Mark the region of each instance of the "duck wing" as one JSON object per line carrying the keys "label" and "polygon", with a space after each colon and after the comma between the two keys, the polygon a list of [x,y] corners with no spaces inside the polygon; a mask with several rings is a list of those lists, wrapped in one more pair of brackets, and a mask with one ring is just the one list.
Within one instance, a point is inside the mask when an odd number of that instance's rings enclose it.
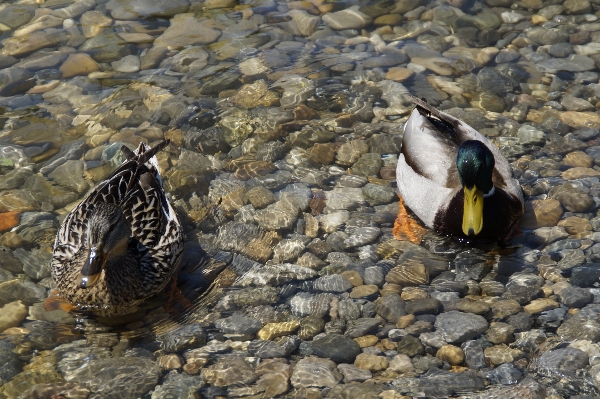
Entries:
{"label": "duck wing", "polygon": [[[415,119],[415,123],[422,122],[430,136],[435,136],[429,145],[431,151],[439,151],[430,153],[429,163],[424,155],[420,162],[415,162],[416,171],[422,169],[423,174],[443,185],[442,179],[445,180],[445,187],[451,187],[459,182],[456,166],[456,159],[458,148],[465,140],[478,140],[489,148],[495,159],[495,166],[493,174],[493,180],[494,186],[501,189],[514,196],[523,203],[522,191],[518,182],[515,178],[511,166],[497,147],[486,137],[464,122],[446,113],[439,111],[426,102],[410,95],[411,100],[417,105],[413,113],[417,111],[427,122]],[[446,174],[437,169],[433,169],[431,165],[437,163],[432,161],[432,154],[439,154],[442,149],[447,149],[446,155],[453,164]],[[416,139],[413,135],[409,134],[409,140]],[[405,137],[409,128],[405,127]],[[436,129],[430,129],[432,125]]]}

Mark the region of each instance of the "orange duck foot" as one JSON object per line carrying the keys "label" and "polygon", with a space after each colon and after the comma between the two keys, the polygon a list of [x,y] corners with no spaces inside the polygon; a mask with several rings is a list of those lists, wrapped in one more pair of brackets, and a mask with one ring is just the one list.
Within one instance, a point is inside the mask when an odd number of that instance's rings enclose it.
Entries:
{"label": "orange duck foot", "polygon": [[169,297],[165,305],[165,310],[174,317],[179,316],[185,314],[193,309],[193,304],[183,294],[177,285],[177,277],[173,275],[173,279],[170,287],[168,291]]}
{"label": "orange duck foot", "polygon": [[393,232],[395,238],[401,241],[409,241],[418,245],[421,241],[427,230],[424,228],[415,220],[409,215],[404,204],[403,198],[399,196],[399,213],[397,219],[395,220]]}
{"label": "orange duck foot", "polygon": [[66,300],[60,296],[56,290],[53,290],[49,297],[45,299],[44,306],[44,310],[49,311],[62,310],[68,313],[76,309],[76,306]]}

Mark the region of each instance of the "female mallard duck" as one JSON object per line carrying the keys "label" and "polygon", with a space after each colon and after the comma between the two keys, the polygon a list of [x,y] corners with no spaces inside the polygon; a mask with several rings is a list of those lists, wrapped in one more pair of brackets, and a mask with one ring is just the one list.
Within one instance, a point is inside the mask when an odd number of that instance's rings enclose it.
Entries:
{"label": "female mallard duck", "polygon": [[86,198],[67,215],[56,237],[51,265],[53,277],[57,285],[58,291],[63,298],[84,309],[101,310],[129,308],[158,293],[167,285],[178,266],[183,248],[183,231],[175,211],[165,196],[155,154],[169,144],[165,141],[152,148],[142,142],[134,153],[124,145],[121,150],[127,158],[114,173],[92,190]]}
{"label": "female mallard duck", "polygon": [[410,97],[416,106],[406,124],[397,167],[397,184],[399,193],[404,202],[425,225],[444,235],[452,236],[461,241],[473,242],[498,241],[507,237],[523,215],[524,203],[522,191],[518,182],[514,177],[509,163],[495,146],[485,137],[470,126],[446,113],[441,112],[415,97]]}

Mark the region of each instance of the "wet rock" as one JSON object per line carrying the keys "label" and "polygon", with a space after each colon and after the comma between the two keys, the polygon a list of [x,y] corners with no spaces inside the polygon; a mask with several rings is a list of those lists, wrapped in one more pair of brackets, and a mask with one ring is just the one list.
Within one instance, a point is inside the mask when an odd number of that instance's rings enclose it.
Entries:
{"label": "wet rock", "polygon": [[154,2],[150,5],[146,4],[141,1],[115,0],[110,0],[106,5],[106,9],[110,12],[113,18],[121,20],[132,20],[137,18],[152,17],[171,17],[177,14],[184,13],[186,12],[189,6],[188,0],[174,0],[176,1],[161,0]]}
{"label": "wet rock", "polygon": [[583,288],[590,287],[599,280],[600,276],[600,264],[590,263],[583,266],[576,267],[572,269],[570,280],[569,280],[572,285]]}
{"label": "wet rock", "polygon": [[35,85],[35,82],[33,73],[26,69],[22,68],[12,67],[0,71],[0,96],[11,96],[24,93]]}
{"label": "wet rock", "polygon": [[412,357],[419,355],[425,355],[425,350],[423,345],[419,339],[411,335],[407,335],[400,339],[397,345],[397,349],[398,353],[406,355]]}
{"label": "wet rock", "polygon": [[579,72],[592,70],[595,66],[594,62],[589,56],[573,54],[566,58],[551,58],[537,63],[537,68],[541,71],[551,73],[555,73],[560,71]]}
{"label": "wet rock", "polygon": [[347,337],[354,338],[360,337],[375,332],[378,328],[381,323],[381,320],[374,318],[361,318],[356,320],[349,320],[347,324],[347,328],[345,334]]}
{"label": "wet rock", "polygon": [[19,27],[28,23],[32,19],[35,14],[36,7],[26,4],[10,4],[1,10],[0,11],[0,23],[4,24],[10,28],[15,29]]}
{"label": "wet rock", "polygon": [[52,253],[38,249],[37,248],[30,251],[26,251],[22,248],[18,248],[13,252],[13,256],[22,262],[24,271],[28,276],[37,281],[42,279],[51,275],[50,266],[50,262],[52,257]]}
{"label": "wet rock", "polygon": [[435,326],[436,330],[441,333],[445,340],[450,343],[461,343],[473,338],[477,337],[488,328],[488,323],[482,316],[454,311],[440,314],[436,317]]}
{"label": "wet rock", "polygon": [[326,359],[321,359],[312,357],[308,357],[299,361],[296,365],[292,374],[291,381],[292,385],[296,388],[323,387],[333,387],[344,377],[336,370],[336,365],[333,361]]}
{"label": "wet rock", "polygon": [[470,340],[465,342],[460,346],[463,351],[465,356],[465,363],[469,368],[474,369],[480,369],[487,366],[484,355],[483,348],[480,342],[474,340]]}
{"label": "wet rock", "polygon": [[356,357],[361,351],[360,347],[356,341],[348,337],[337,334],[330,334],[323,337],[315,339],[310,345],[315,355],[324,358],[330,359],[337,363],[353,363]]}
{"label": "wet rock", "polygon": [[536,371],[541,374],[546,376],[550,376],[554,373],[573,375],[577,369],[584,369],[589,363],[589,359],[586,353],[578,349],[571,347],[566,348],[551,350],[539,356],[536,365]]}
{"label": "wet rock", "polygon": [[355,381],[359,382],[363,382],[373,377],[370,371],[362,369],[350,364],[338,364],[337,368],[342,375],[343,373],[344,379],[344,383],[348,384],[349,383]]}
{"label": "wet rock", "polygon": [[372,22],[372,18],[358,10],[359,6],[354,6],[344,10],[330,13],[323,15],[323,20],[328,26],[334,30],[357,29],[363,28]]}
{"label": "wet rock", "polygon": [[108,398],[136,398],[144,394],[156,386],[160,374],[159,369],[155,362],[147,358],[125,357],[121,358],[112,358],[100,360],[91,360],[65,378],[69,382],[80,382],[97,395]]}
{"label": "wet rock", "polygon": [[43,288],[27,280],[18,279],[8,280],[9,281],[0,282],[0,305],[3,306],[11,302],[20,301],[29,306],[38,300],[46,297],[46,290]]}
{"label": "wet rock", "polygon": [[519,225],[520,227],[528,229],[535,229],[541,227],[551,227],[556,226],[557,222],[559,221],[562,214],[562,208],[559,201],[551,199],[545,200],[534,200],[525,204],[525,213]]}
{"label": "wet rock", "polygon": [[115,33],[109,30],[106,30],[98,35],[87,40],[80,46],[79,50],[89,54],[96,62],[111,62],[116,61],[130,54],[131,50],[128,43]]}
{"label": "wet rock", "polygon": [[[0,308],[0,333],[11,327],[16,327],[24,320],[28,313],[27,308],[21,301],[17,301],[8,303]],[[2,377],[0,373],[0,380]]]}
{"label": "wet rock", "polygon": [[472,392],[480,391],[484,389],[484,380],[473,372],[467,371],[459,374],[441,370],[431,370],[420,377],[419,386],[425,393],[428,396],[449,396],[453,393],[463,389]]}
{"label": "wet rock", "polygon": [[251,342],[248,346],[248,354],[262,359],[269,358],[286,358],[300,346],[300,339],[295,336],[287,336],[289,337],[284,337],[280,340],[276,342],[267,340],[256,340]]}
{"label": "wet rock", "polygon": [[264,326],[257,334],[258,338],[265,340],[271,340],[278,337],[288,335],[297,330],[300,325],[299,321],[293,320],[293,321],[277,323],[269,323]]}
{"label": "wet rock", "polygon": [[187,349],[197,348],[205,344],[206,340],[206,335],[203,329],[198,325],[185,325],[163,335],[158,339],[161,343],[161,348],[168,352],[178,352]]}
{"label": "wet rock", "polygon": [[329,275],[316,279],[313,286],[315,290],[325,292],[329,292],[338,293],[345,292],[352,289],[352,284],[348,280],[348,279],[340,275]]}
{"label": "wet rock", "polygon": [[219,387],[224,386],[228,386],[240,384],[250,384],[256,381],[257,377],[254,371],[246,361],[242,357],[234,356],[229,356],[220,359],[217,363],[207,367],[201,371],[201,375],[208,383]]}
{"label": "wet rock", "polygon": [[387,369],[390,364],[384,356],[380,356],[363,353],[360,353],[356,358],[354,365],[361,369],[370,371],[375,372]]}
{"label": "wet rock", "polygon": [[262,323],[257,319],[240,314],[235,314],[227,318],[218,320],[215,322],[215,326],[225,334],[236,334],[249,335],[257,333],[262,327]]}
{"label": "wet rock", "polygon": [[199,389],[203,387],[205,383],[200,377],[181,374],[168,374],[163,383],[155,388],[150,399],[157,399],[169,397],[175,397],[182,398],[193,397]]}
{"label": "wet rock", "polygon": [[523,377],[523,374],[511,364],[502,364],[486,374],[486,378],[495,384],[510,385],[518,383]]}
{"label": "wet rock", "polygon": [[560,291],[559,295],[561,303],[570,308],[581,308],[583,307],[592,301],[592,297],[591,293],[587,290],[577,287],[568,287]]}

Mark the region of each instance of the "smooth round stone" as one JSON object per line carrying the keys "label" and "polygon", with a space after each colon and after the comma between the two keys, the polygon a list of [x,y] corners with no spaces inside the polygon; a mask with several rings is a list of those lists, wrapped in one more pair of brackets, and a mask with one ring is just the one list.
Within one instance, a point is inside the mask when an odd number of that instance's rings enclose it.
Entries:
{"label": "smooth round stone", "polygon": [[242,357],[233,357],[220,360],[220,361],[202,370],[201,375],[208,383],[220,387],[235,385],[241,385],[250,384],[256,381],[257,377],[252,368]]}
{"label": "smooth round stone", "polygon": [[189,14],[183,14],[172,20],[172,24],[158,37],[154,40],[154,45],[162,45],[172,47],[180,47],[198,44],[209,44],[215,42],[221,35],[221,31],[208,27],[210,26],[207,22],[195,18]]}
{"label": "smooth round stone", "polygon": [[352,283],[346,278],[337,274],[332,275],[320,277],[314,281],[313,287],[316,291],[333,292],[345,292],[352,289]]}
{"label": "smooth round stone", "polygon": [[375,26],[394,26],[399,25],[402,21],[402,16],[399,14],[385,14],[387,15],[382,15],[375,18],[374,22],[373,22]]}
{"label": "smooth round stone", "polygon": [[571,111],[590,111],[595,110],[596,107],[586,100],[578,98],[571,96],[564,96],[561,102],[561,104],[566,110]]}
{"label": "smooth round stone", "polygon": [[406,262],[393,268],[386,276],[386,282],[396,284],[403,286],[416,286],[429,283],[429,275],[427,269],[423,263],[417,260],[413,260],[410,262]]}
{"label": "smooth round stone", "polygon": [[564,58],[570,55],[571,54],[573,54],[574,50],[573,45],[569,43],[559,43],[549,46],[548,50],[548,54],[549,54],[554,57],[559,58]]}
{"label": "smooth round stone", "polygon": [[574,373],[579,369],[583,369],[589,365],[589,358],[587,354],[581,350],[571,347],[566,348],[562,348],[549,351],[540,355],[537,360],[536,368],[543,370],[545,368],[552,370],[554,370],[561,375],[565,373]]}
{"label": "smooth round stone", "polygon": [[475,338],[487,330],[488,326],[486,319],[481,316],[469,313],[464,313],[456,311],[450,311],[439,315],[436,317],[435,326],[436,330],[441,334],[448,343],[461,343],[473,338]]}
{"label": "smooth round stone", "polygon": [[544,145],[546,142],[546,134],[542,131],[537,129],[530,125],[523,125],[517,130],[517,135],[521,144],[526,145]]}
{"label": "smooth round stone", "polygon": [[518,383],[523,377],[523,374],[510,363],[502,364],[493,370],[486,374],[486,378],[494,384],[510,385]]}
{"label": "smooth round stone", "polygon": [[225,319],[217,320],[215,323],[215,327],[217,327],[222,333],[227,334],[237,334],[248,335],[257,333],[262,327],[262,323],[258,320],[252,317],[247,316],[239,314],[235,314]]}
{"label": "smooth round stone", "polygon": [[24,320],[28,313],[27,307],[20,300],[18,301],[10,302],[0,308],[0,333],[3,332],[9,328],[19,326],[22,321]]}
{"label": "smooth round stone", "polygon": [[358,10],[358,6],[353,6],[344,10],[343,10],[326,14],[322,17],[324,22],[333,30],[361,29],[372,23],[373,19],[367,15],[359,11]]}
{"label": "smooth round stone", "polygon": [[64,78],[70,78],[76,76],[86,76],[94,72],[101,70],[100,65],[91,57],[87,54],[83,53],[72,53],[74,54],[69,54],[65,61],[62,64],[59,69],[62,73]]}
{"label": "smooth round stone", "polygon": [[33,73],[28,70],[23,68],[12,67],[0,71],[0,96],[12,96],[18,94],[24,93],[35,85],[35,82],[33,78]]}
{"label": "smooth round stone", "polygon": [[295,388],[303,388],[318,387],[316,388],[328,387],[332,388],[340,382],[343,378],[342,374],[337,371],[336,363],[330,360],[310,357],[299,361],[294,368],[290,381]]}
{"label": "smooth round stone", "polygon": [[248,346],[248,352],[250,356],[254,356],[262,359],[269,358],[286,358],[300,346],[300,339],[296,336],[286,336],[276,342],[264,340],[256,340],[251,342]]}
{"label": "smooth round stone", "polygon": [[318,28],[320,24],[320,18],[316,16],[312,15],[307,12],[303,10],[290,10],[288,13],[296,24],[300,32],[304,36],[309,36],[313,34]]}
{"label": "smooth round stone", "polygon": [[592,231],[592,227],[590,223],[587,219],[583,218],[576,217],[572,216],[560,221],[558,224],[559,227],[563,227],[567,233],[573,235],[584,234],[588,234]]}
{"label": "smooth round stone", "polygon": [[82,31],[84,36],[88,39],[96,36],[101,33],[104,29],[112,24],[113,20],[101,12],[97,11],[87,11],[81,15],[80,22]]}
{"label": "smooth round stone", "polygon": [[552,199],[547,199],[545,200],[534,200],[525,204],[525,213],[519,225],[521,228],[530,229],[535,229],[541,227],[551,227],[556,226],[562,214],[562,207],[559,201]]}
{"label": "smooth round stone", "polygon": [[189,0],[158,0],[148,4],[142,0],[110,0],[106,5],[106,9],[111,12],[113,18],[121,20],[130,20],[147,17],[171,17],[177,14],[183,13],[187,11],[189,7]]}
{"label": "smooth round stone", "polygon": [[0,11],[0,23],[5,25],[10,28],[15,29],[27,23],[32,19],[35,14],[36,7],[30,5],[24,4],[10,4],[1,10]]}
{"label": "smooth round stone", "polygon": [[106,29],[100,34],[85,41],[79,48],[80,51],[87,53],[97,62],[110,62],[118,60],[132,53],[129,44],[127,43],[115,33]]}
{"label": "smooth round stone", "polygon": [[567,170],[561,174],[561,177],[566,180],[574,180],[589,177],[600,177],[600,172],[596,171],[595,169],[583,167],[574,167]]}
{"label": "smooth round stone", "polygon": [[523,307],[524,311],[530,314],[538,314],[556,308],[560,305],[556,301],[548,298],[541,298],[533,300],[527,305]]}
{"label": "smooth round stone", "polygon": [[395,372],[400,374],[407,373],[414,371],[414,367],[409,356],[404,354],[398,354],[393,357],[389,362],[388,369]]}
{"label": "smooth round stone", "polygon": [[359,344],[355,340],[339,334],[329,334],[323,337],[315,339],[315,340],[309,344],[317,356],[324,358],[330,359],[337,363],[353,363],[356,357],[361,351]]}
{"label": "smooth round stone", "polygon": [[429,296],[428,292],[422,289],[423,288],[413,287],[406,287],[402,289],[401,298],[406,301],[413,300],[428,298]]}
{"label": "smooth round stone", "polygon": [[570,308],[581,308],[583,307],[592,301],[592,296],[589,290],[584,289],[577,287],[567,287],[560,291],[559,296],[561,303]]}
{"label": "smooth round stone", "polygon": [[566,58],[550,58],[537,63],[537,69],[543,72],[554,73],[561,71],[578,72],[594,70],[595,64],[593,59],[584,55],[573,54]]}
{"label": "smooth round stone", "polygon": [[487,339],[494,344],[507,344],[514,341],[514,327],[510,324],[499,322],[492,322],[486,334]]}
{"label": "smooth round stone", "polygon": [[183,364],[183,359],[179,355],[175,354],[168,354],[158,357],[157,361],[157,365],[163,370],[171,370],[178,369],[182,368]]}
{"label": "smooth round stone", "polygon": [[388,185],[369,183],[364,186],[362,190],[365,198],[372,206],[388,204],[395,200],[397,196],[395,189]]}
{"label": "smooth round stone", "polygon": [[375,285],[361,285],[363,286],[354,287],[350,293],[350,297],[355,299],[362,298],[367,298],[372,296],[378,293],[380,288]]}
{"label": "smooth round stone", "polygon": [[378,337],[374,335],[370,335],[366,336],[355,338],[355,340],[359,345],[362,349],[375,346],[379,341]]}
{"label": "smooth round stone", "polygon": [[472,300],[464,299],[456,303],[456,309],[462,312],[475,314],[482,315],[486,315],[490,310],[490,306],[486,302],[478,300]]}
{"label": "smooth round stone", "polygon": [[371,284],[379,286],[383,285],[385,276],[385,274],[382,268],[378,266],[372,266],[366,268],[364,272],[364,284]]}
{"label": "smooth round stone", "polygon": [[405,304],[403,300],[396,294],[390,293],[377,300],[375,306],[375,310],[377,314],[383,318],[391,323],[397,323],[399,319],[407,314],[405,310]]}
{"label": "smooth round stone", "polygon": [[347,384],[354,381],[363,382],[369,379],[373,376],[371,372],[364,370],[358,368],[352,365],[348,364],[339,364],[337,367],[340,372],[344,375],[344,382]]}
{"label": "smooth round stone", "polygon": [[421,299],[418,299],[405,302],[405,309],[407,313],[415,315],[428,314],[436,314],[439,312],[440,304],[441,304],[439,300],[431,298],[425,298]]}
{"label": "smooth round stone", "polygon": [[520,304],[515,300],[501,300],[496,302],[491,305],[491,309],[494,317],[494,319],[501,320],[507,318],[507,317],[521,312],[522,308]]}
{"label": "smooth round stone", "polygon": [[448,363],[452,366],[456,366],[461,365],[464,361],[465,355],[462,349],[453,345],[444,345],[436,352],[436,357]]}
{"label": "smooth round stone", "polygon": [[473,107],[482,109],[487,111],[496,112],[500,113],[504,111],[504,102],[502,98],[494,94],[486,92],[482,92],[477,94],[473,99],[471,103]]}
{"label": "smooth round stone", "polygon": [[289,335],[297,329],[301,324],[297,321],[289,321],[291,322],[273,323],[269,323],[264,326],[257,334],[258,338],[265,340],[271,340],[277,337]]}
{"label": "smooth round stone", "polygon": [[418,338],[412,335],[406,335],[399,341],[397,345],[397,349],[398,353],[407,355],[413,357],[419,355],[423,355],[425,352],[424,346]]}
{"label": "smooth round stone", "polygon": [[198,325],[185,325],[160,337],[159,340],[161,343],[161,348],[168,352],[178,352],[187,349],[197,348],[203,346],[206,342],[206,335],[203,329]]}
{"label": "smooth round stone", "polygon": [[527,37],[536,43],[540,45],[552,45],[563,42],[567,42],[569,38],[568,33],[557,29],[551,29],[540,27],[535,27],[530,29],[527,33]]}
{"label": "smooth round stone", "polygon": [[560,120],[567,125],[577,129],[592,128],[596,129],[600,128],[600,118],[597,114],[588,112],[567,111],[560,114]]}
{"label": "smooth round stone", "polygon": [[380,356],[363,353],[360,353],[356,358],[354,362],[355,366],[361,369],[366,370],[373,372],[381,371],[387,369],[389,365],[389,363],[385,356]]}
{"label": "smooth round stone", "polygon": [[20,212],[7,212],[3,213],[0,213],[0,232],[3,232],[11,229],[19,224],[20,217],[19,219]]}
{"label": "smooth round stone", "polygon": [[134,73],[140,71],[140,60],[138,56],[132,55],[128,55],[119,60],[111,62],[111,65],[114,70],[118,72],[129,73]]}
{"label": "smooth round stone", "polygon": [[563,5],[566,14],[585,14],[591,12],[591,6],[590,1],[586,0],[564,0]]}
{"label": "smooth round stone", "polygon": [[562,161],[564,165],[572,167],[582,167],[589,168],[593,166],[593,157],[589,155],[582,151],[577,151],[566,154]]}
{"label": "smooth round stone", "polygon": [[490,347],[484,349],[484,354],[486,362],[493,365],[499,365],[505,363],[511,363],[519,359],[526,357],[526,355],[522,350],[510,348],[503,344]]}

